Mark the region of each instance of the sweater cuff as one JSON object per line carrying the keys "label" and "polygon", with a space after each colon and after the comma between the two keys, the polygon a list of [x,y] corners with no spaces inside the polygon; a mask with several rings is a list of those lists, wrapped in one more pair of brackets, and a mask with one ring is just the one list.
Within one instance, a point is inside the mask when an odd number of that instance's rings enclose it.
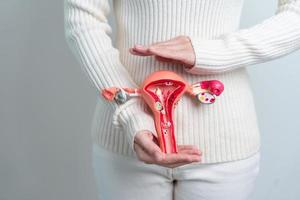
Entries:
{"label": "sweater cuff", "polygon": [[223,72],[228,70],[223,66],[230,56],[225,54],[229,54],[223,51],[225,49],[222,40],[218,39],[212,40],[214,39],[205,39],[195,36],[189,36],[195,55],[195,62],[193,66],[191,67],[184,66],[184,70],[189,73],[202,75],[213,74]]}
{"label": "sweater cuff", "polygon": [[114,116],[114,123],[121,124],[125,133],[129,143],[132,150],[134,150],[134,138],[136,134],[140,131],[145,130],[147,130],[151,132],[156,136],[156,132],[154,120],[152,115],[153,114],[148,112],[146,108],[148,106],[142,100],[141,98],[133,98],[135,99],[131,99],[124,104],[119,107],[116,112]]}

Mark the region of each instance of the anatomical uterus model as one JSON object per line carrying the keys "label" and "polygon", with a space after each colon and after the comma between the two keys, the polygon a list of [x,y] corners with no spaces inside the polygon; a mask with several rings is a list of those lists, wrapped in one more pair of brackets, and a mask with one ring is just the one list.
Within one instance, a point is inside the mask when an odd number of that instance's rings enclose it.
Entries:
{"label": "anatomical uterus model", "polygon": [[224,86],[219,80],[206,80],[190,84],[177,74],[171,71],[161,70],[153,73],[148,76],[141,85],[140,88],[131,88],[121,87],[123,88],[113,87],[102,89],[102,94],[107,100],[111,101],[115,100],[119,104],[124,103],[131,98],[136,97],[142,97],[152,111],[159,144],[160,147],[163,153],[178,153],[177,148],[175,134],[175,125],[173,119],[175,107],[183,94],[187,93],[203,104],[211,104],[215,102],[217,96],[219,96],[224,90]]}

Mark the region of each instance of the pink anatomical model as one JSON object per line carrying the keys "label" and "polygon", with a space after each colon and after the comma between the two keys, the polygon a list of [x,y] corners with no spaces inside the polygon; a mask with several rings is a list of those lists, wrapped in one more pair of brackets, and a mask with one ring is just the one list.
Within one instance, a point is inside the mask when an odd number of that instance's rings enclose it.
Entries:
{"label": "pink anatomical model", "polygon": [[196,98],[200,102],[204,104],[211,104],[215,102],[216,96],[219,96],[224,90],[224,86],[219,80],[208,80],[190,84],[177,74],[171,71],[161,70],[162,71],[157,71],[151,74],[145,79],[140,88],[118,88],[116,87],[106,88],[102,90],[102,94],[107,100],[111,101],[115,100],[119,104],[123,103],[133,97],[141,96],[150,108],[153,114],[156,129],[159,143],[162,152],[167,153],[177,153],[177,148],[175,134],[175,125],[173,121],[174,110],[178,102],[183,94],[186,93]]}

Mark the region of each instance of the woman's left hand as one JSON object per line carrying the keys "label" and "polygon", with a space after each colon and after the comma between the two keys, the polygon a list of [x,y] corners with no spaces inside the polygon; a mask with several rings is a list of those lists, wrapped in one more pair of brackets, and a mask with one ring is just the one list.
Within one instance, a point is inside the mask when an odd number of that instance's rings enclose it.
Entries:
{"label": "woman's left hand", "polygon": [[187,36],[183,36],[181,35],[166,41],[154,43],[148,46],[136,45],[133,46],[135,47],[129,48],[130,53],[134,55],[145,56],[155,56],[156,59],[160,61],[166,62],[177,63],[182,64],[188,68],[192,67],[194,65],[195,61],[195,53],[189,37]]}

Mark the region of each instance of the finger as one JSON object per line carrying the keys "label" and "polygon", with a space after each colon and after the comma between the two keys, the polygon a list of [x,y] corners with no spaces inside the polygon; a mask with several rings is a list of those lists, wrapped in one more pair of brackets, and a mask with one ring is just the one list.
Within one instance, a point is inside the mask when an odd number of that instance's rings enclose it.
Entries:
{"label": "finger", "polygon": [[140,152],[138,152],[144,162],[150,164],[156,164],[160,162],[163,158],[162,152],[156,151],[152,153],[147,152],[144,147],[142,147],[139,145],[137,145],[137,147],[139,151]]}
{"label": "finger", "polygon": [[[181,163],[171,164],[165,165],[161,165],[165,167],[173,168],[186,165],[191,164],[191,162],[187,162],[183,162]],[[199,161],[192,162],[193,163],[201,162],[201,158]]]}
{"label": "finger", "polygon": [[147,156],[151,158],[151,161],[156,163],[160,162],[163,158],[163,154],[158,144],[157,139],[151,132],[145,132],[147,133],[143,136],[145,137],[138,137],[136,140],[136,145],[140,147],[147,155]]}
{"label": "finger", "polygon": [[135,142],[139,144],[143,144],[141,143],[145,141],[143,140],[149,141],[153,140],[154,135],[153,134],[153,133],[149,131],[144,130],[139,132],[138,132],[134,139]]}
{"label": "finger", "polygon": [[139,159],[140,160],[147,164],[153,164],[153,158],[149,156],[149,154],[145,152],[143,148],[140,145],[136,144],[135,150],[137,155]]}
{"label": "finger", "polygon": [[198,147],[194,145],[178,145],[177,148],[180,149],[198,149]]}
{"label": "finger", "polygon": [[135,142],[150,156],[154,159],[157,160],[161,159],[162,155],[160,154],[162,153],[160,147],[156,144],[154,140],[154,136],[153,134],[149,132],[149,136],[150,134],[151,136],[152,137],[145,135],[145,137],[138,137]]}
{"label": "finger", "polygon": [[[157,136],[153,134],[152,140],[159,148],[159,141]],[[161,152],[161,149],[160,150]]]}
{"label": "finger", "polygon": [[179,152],[184,154],[193,155],[202,155],[202,152],[196,149],[183,149],[185,150],[180,150]]}
{"label": "finger", "polygon": [[[140,145],[136,144],[136,152],[139,159],[140,160],[145,163],[148,164],[156,164],[164,167],[173,168],[189,164],[190,163],[192,162],[183,162],[172,164],[159,164],[155,163],[154,159],[141,148]],[[196,162],[200,162],[201,160],[201,159],[198,161],[194,161]]]}
{"label": "finger", "polygon": [[185,46],[180,44],[181,43],[173,43],[163,42],[161,43],[155,43],[148,46],[135,45],[133,48],[129,48],[130,53],[135,54],[133,55],[148,56],[153,55],[153,54],[150,49],[156,49],[160,48],[172,50],[177,51],[186,49],[185,48]]}
{"label": "finger", "polygon": [[149,48],[152,47],[160,47],[172,49],[177,50],[185,50],[187,46],[191,46],[191,42],[189,38],[189,37],[184,36],[180,35],[180,36],[175,37],[165,41],[159,42],[154,43],[148,46]]}
{"label": "finger", "polygon": [[[176,60],[164,57],[165,56],[159,56],[157,53],[157,52],[152,51],[148,49],[146,50],[136,50],[132,48],[130,48],[129,51],[131,54],[139,56],[155,56],[156,59],[163,62],[169,62],[179,64],[183,64],[183,63],[180,59]],[[175,49],[169,49],[175,51],[179,50],[181,49],[177,49],[173,48]],[[153,48],[152,46],[151,48]]]}
{"label": "finger", "polygon": [[154,55],[147,50],[149,49],[139,49],[129,48],[129,52],[134,55],[145,56],[149,56]]}
{"label": "finger", "polygon": [[178,152],[193,152],[197,153],[201,155],[202,153],[200,149],[198,149],[198,147],[191,145],[178,145],[177,150],[178,148]]}
{"label": "finger", "polygon": [[182,51],[178,50],[172,50],[165,48],[149,48],[149,52],[153,54],[154,55],[162,57],[169,59],[173,59],[171,60],[182,62],[180,61],[185,59],[183,58],[182,58],[184,54]]}
{"label": "finger", "polygon": [[173,164],[186,162],[189,163],[201,160],[199,155],[193,155],[177,153],[178,154],[173,153],[175,154],[164,154],[164,155],[163,159],[158,163],[163,164]]}
{"label": "finger", "polygon": [[154,55],[149,51],[149,47],[145,46],[138,45],[134,45],[134,47],[132,49],[133,52],[143,54],[141,55],[147,56]]}
{"label": "finger", "polygon": [[159,49],[159,48],[172,50],[176,51],[177,49],[177,51],[181,50],[185,50],[186,48],[187,47],[183,44],[179,43],[174,43],[176,44],[172,44],[156,45],[151,45],[147,48],[151,49],[151,48],[155,49]]}
{"label": "finger", "polygon": [[[187,37],[182,37],[184,36],[180,35],[178,36],[177,36],[165,41],[161,41],[153,43],[152,44],[147,46],[145,45],[143,45],[135,44],[133,48],[129,48],[131,49],[133,49],[129,51],[133,54],[138,55],[147,56],[151,55],[151,52],[148,51],[149,48],[154,48],[159,47],[172,49],[177,50],[184,50],[186,47]],[[136,54],[139,52],[141,54]],[[189,39],[188,40],[189,42]]]}

